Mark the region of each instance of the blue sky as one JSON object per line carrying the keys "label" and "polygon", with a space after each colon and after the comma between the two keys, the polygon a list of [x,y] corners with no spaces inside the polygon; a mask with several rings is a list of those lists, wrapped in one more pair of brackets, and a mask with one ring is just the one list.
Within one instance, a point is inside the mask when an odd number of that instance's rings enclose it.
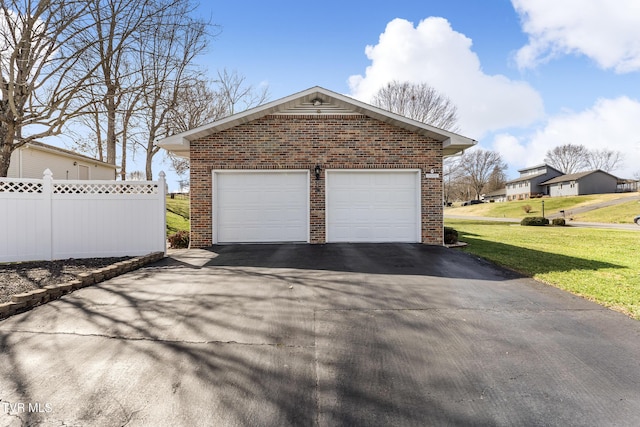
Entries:
{"label": "blue sky", "polygon": [[[247,6],[241,3],[217,2],[200,6],[200,10],[212,19],[220,31],[204,59],[209,67],[237,69],[255,84],[268,83],[274,99],[317,85],[346,94],[351,93],[348,81],[351,75],[362,74],[371,63],[365,54],[365,46],[376,44],[388,23],[399,17],[416,24],[431,16],[445,17],[454,25],[469,29],[476,45],[486,58],[486,67],[499,71],[504,68],[504,58],[495,52],[509,52],[527,40],[520,32],[518,20],[509,1],[502,0],[494,1],[493,9],[483,8],[480,1],[400,1],[346,2],[333,1],[311,2],[278,1],[276,5],[260,2]],[[488,28],[479,27],[475,22],[496,22]],[[517,40],[510,40],[515,33]]]}
{"label": "blue sky", "polygon": [[[498,151],[509,166],[507,178],[516,178],[520,168],[542,163],[547,151],[565,143],[582,144],[591,149],[611,149],[624,153],[624,165],[611,172],[624,179],[640,174],[640,1],[632,0],[443,0],[345,1],[325,0],[321,2],[277,1],[272,2],[202,1],[196,13],[211,20],[217,33],[206,53],[196,60],[213,80],[218,69],[235,70],[254,86],[268,85],[272,101],[317,85],[368,102],[379,88],[393,80],[427,83],[451,99],[458,108],[460,134],[479,141],[479,147]],[[159,153],[154,162],[154,175],[165,169],[171,190],[177,190],[177,178]],[[137,155],[138,165],[129,165],[129,170],[144,169],[142,155]]]}
{"label": "blue sky", "polygon": [[565,143],[583,144],[592,149],[609,148],[625,153],[625,165],[612,173],[625,178],[640,172],[640,4],[635,0],[484,0],[411,1],[407,0],[357,2],[326,0],[322,2],[279,1],[275,2],[240,2],[214,1],[201,4],[199,11],[219,26],[219,33],[200,62],[214,75],[216,69],[236,70],[255,86],[269,85],[271,101],[317,85],[368,102],[379,86],[393,79],[428,83],[452,99],[459,109],[461,134],[478,140],[481,148],[499,150],[509,165],[508,177],[517,177],[517,169],[541,162],[547,150]]}

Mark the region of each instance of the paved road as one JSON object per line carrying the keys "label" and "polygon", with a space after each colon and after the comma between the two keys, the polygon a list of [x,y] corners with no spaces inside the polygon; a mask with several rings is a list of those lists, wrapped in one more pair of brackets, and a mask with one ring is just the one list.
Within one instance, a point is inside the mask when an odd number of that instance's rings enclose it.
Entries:
{"label": "paved road", "polygon": [[[621,194],[620,198],[593,204],[581,207],[574,208],[567,212],[568,216],[586,212],[635,200],[640,200],[640,196],[635,193],[628,193],[626,194]],[[640,227],[635,224],[625,224],[599,223],[576,221],[567,220],[568,226],[595,228],[616,229],[632,231],[640,231]],[[444,215],[445,219],[456,219],[516,223],[521,223],[521,218],[491,217],[459,215],[451,214],[450,211],[445,210]],[[550,219],[562,217],[561,213],[554,213],[545,216]],[[638,210],[640,215],[640,205]]]}
{"label": "paved road", "polygon": [[157,426],[225,426],[460,425],[637,426],[640,412],[640,322],[558,290],[498,268],[455,250],[423,245],[258,245],[214,247],[212,251],[177,252],[171,259],[72,294],[50,304],[0,322],[0,425]]}
{"label": "paved road", "polygon": [[[633,224],[624,224],[602,223],[594,223],[575,221],[567,221],[567,225],[573,227],[603,228],[604,229],[615,229],[640,232],[640,226]],[[458,219],[462,220],[485,221],[498,222],[519,223],[523,220],[519,218],[493,217],[470,216],[462,215],[457,215],[445,214],[445,219]]]}
{"label": "paved road", "polygon": [[[575,207],[567,211],[567,215],[575,215],[587,212],[598,209],[616,205],[633,201],[640,201],[640,195],[636,192],[631,193],[620,193],[620,197],[612,200],[604,201],[597,203],[590,204],[585,206],[581,206]],[[559,213],[550,216],[550,218],[559,217],[563,216]]]}

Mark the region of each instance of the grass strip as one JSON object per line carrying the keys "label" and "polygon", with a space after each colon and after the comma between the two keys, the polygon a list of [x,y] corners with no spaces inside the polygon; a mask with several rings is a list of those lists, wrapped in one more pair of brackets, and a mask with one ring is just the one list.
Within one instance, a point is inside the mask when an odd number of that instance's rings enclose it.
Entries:
{"label": "grass strip", "polygon": [[640,232],[570,227],[526,227],[504,223],[461,220],[446,220],[446,225],[458,230],[460,240],[470,244],[463,250],[503,266],[624,313],[640,321]]}

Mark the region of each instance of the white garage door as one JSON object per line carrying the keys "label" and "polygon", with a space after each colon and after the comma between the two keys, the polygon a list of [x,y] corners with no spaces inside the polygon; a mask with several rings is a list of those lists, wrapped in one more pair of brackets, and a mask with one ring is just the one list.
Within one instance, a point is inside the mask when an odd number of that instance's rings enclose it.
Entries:
{"label": "white garage door", "polygon": [[308,242],[309,209],[308,204],[309,182],[308,171],[273,172],[269,171],[245,171],[239,172],[213,171],[214,207],[214,243],[251,242]]}
{"label": "white garage door", "polygon": [[420,208],[419,171],[412,170],[350,171],[334,171],[328,170],[327,175],[327,242],[420,242]]}

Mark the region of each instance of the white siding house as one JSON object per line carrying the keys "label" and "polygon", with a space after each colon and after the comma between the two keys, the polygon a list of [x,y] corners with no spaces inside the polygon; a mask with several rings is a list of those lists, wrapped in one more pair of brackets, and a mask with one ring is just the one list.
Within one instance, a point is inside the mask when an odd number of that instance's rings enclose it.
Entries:
{"label": "white siding house", "polygon": [[483,200],[486,202],[503,202],[507,201],[507,193],[506,188],[503,188],[484,194]]}
{"label": "white siding house", "polygon": [[15,150],[12,154],[8,175],[9,178],[30,178],[41,179],[44,171],[48,169],[52,171],[54,179],[83,180],[116,180],[116,166],[74,152],[38,142],[30,142]]}

